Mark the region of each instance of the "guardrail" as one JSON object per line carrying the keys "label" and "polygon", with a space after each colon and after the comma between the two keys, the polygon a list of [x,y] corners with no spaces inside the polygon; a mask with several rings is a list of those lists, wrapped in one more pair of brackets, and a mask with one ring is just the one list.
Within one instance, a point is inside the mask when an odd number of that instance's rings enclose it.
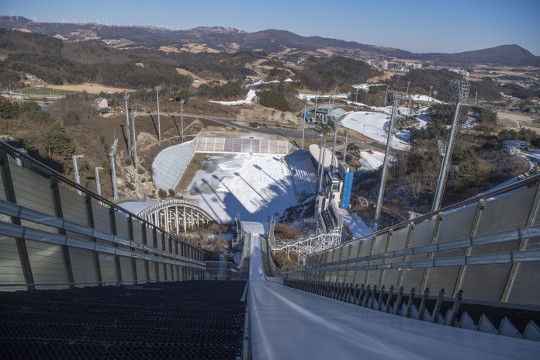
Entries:
{"label": "guardrail", "polygon": [[368,286],[389,286],[421,289],[426,288],[444,288],[453,293],[463,290],[468,299],[540,305],[540,278],[535,275],[540,271],[540,174],[527,179],[432,213],[410,220],[306,257],[304,266],[298,266],[280,270],[281,275],[289,279],[307,281],[342,282]]}
{"label": "guardrail", "polygon": [[1,286],[5,289],[19,289],[22,285],[31,290],[36,287],[61,287],[92,284],[135,283],[203,278],[205,265],[202,251],[105,199],[15,149],[6,143],[0,142],[0,257]]}

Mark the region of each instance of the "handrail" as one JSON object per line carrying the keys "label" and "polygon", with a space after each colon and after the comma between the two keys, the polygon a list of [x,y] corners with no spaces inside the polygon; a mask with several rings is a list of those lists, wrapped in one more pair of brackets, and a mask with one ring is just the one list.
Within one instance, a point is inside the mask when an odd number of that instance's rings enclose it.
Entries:
{"label": "handrail", "polygon": [[[142,223],[147,227],[154,228],[158,231],[165,233],[165,231],[135,214],[132,213],[111,201],[95,193],[81,185],[80,185],[46,165],[45,165],[34,159],[30,156],[17,150],[17,149],[6,143],[0,140],[0,147],[10,154],[12,156],[22,158],[29,163],[33,167],[49,177],[54,177],[66,184],[84,193],[88,196],[112,208],[116,211],[126,214]],[[199,252],[202,257],[203,252],[200,248],[192,245],[182,240],[174,234],[166,233],[180,243],[198,252]]]}
{"label": "handrail", "polygon": [[[409,248],[355,258],[314,265],[305,265],[305,269],[323,268],[328,267],[384,259],[390,259],[402,256],[424,254],[439,251],[450,250],[482,245],[492,244],[510,241],[532,239],[540,236],[540,225],[535,225],[526,227],[473,237],[464,238],[447,242]],[[412,262],[390,263],[374,265],[367,265],[365,269],[376,270],[394,268],[394,264],[399,265],[399,268],[420,267],[429,267],[427,264],[436,262],[443,263],[447,266],[456,265],[466,265],[467,259],[479,258],[481,256],[491,256],[497,254],[492,253],[466,257],[444,258]],[[516,255],[512,255],[510,259],[517,260]],[[498,254],[508,254],[517,252],[506,252]],[[333,270],[342,270],[346,268],[335,268]],[[406,265],[415,263],[416,266]],[[361,265],[358,269],[364,269]],[[524,259],[521,261],[531,261]],[[463,263],[458,260],[462,259]],[[422,264],[427,266],[419,266]]]}
{"label": "handrail", "polygon": [[16,232],[18,237],[24,238],[28,238],[26,234],[34,234],[34,237],[40,238],[42,242],[48,242],[56,244],[69,245],[74,247],[94,250],[98,246],[100,251],[112,253],[125,252],[130,252],[132,257],[149,257],[149,260],[159,261],[159,257],[169,258],[203,266],[204,262],[177,255],[169,254],[164,254],[163,250],[151,247],[128,239],[124,239],[116,235],[108,234],[93,228],[76,223],[31,209],[0,199],[0,214],[11,216],[56,228],[76,233],[84,236],[88,236],[115,244],[119,244],[156,254],[156,256],[139,253],[133,254],[133,252],[114,247],[107,250],[104,245],[88,240],[88,247],[81,243],[86,241],[79,238],[75,238],[65,235],[52,233],[45,231],[0,221],[0,234],[7,236],[13,236]]}
{"label": "handrail", "polygon": [[[540,180],[540,174],[536,174],[536,175],[495,190],[480,194],[474,197],[448,206],[439,210],[431,212],[415,218],[385,228],[370,234],[357,238],[352,239],[322,251],[328,251],[355,241],[361,241],[361,240],[382,235],[390,231],[396,231],[397,229],[404,228],[412,224],[422,222],[430,219],[442,213],[447,213],[453,210],[456,210],[463,207],[476,204],[479,200],[491,198],[500,195],[507,194],[513,191],[534,183]],[[314,254],[314,255],[322,253],[320,252]]]}

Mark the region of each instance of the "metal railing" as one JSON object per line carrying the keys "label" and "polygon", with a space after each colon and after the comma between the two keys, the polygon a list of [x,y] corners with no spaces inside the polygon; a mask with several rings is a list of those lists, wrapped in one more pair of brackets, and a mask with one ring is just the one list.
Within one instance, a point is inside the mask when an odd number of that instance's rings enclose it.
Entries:
{"label": "metal railing", "polygon": [[21,285],[31,289],[37,287],[61,287],[94,284],[119,284],[203,278],[204,272],[203,252],[106,199],[94,193],[27,155],[20,152],[4,142],[0,142],[0,269],[2,289],[18,289]]}
{"label": "metal railing", "polygon": [[444,288],[453,294],[462,289],[468,299],[540,305],[540,278],[533,275],[540,271],[540,174],[499,189],[483,194],[471,199],[376,232],[306,257],[304,266],[298,266],[280,270],[281,276],[295,280],[351,283],[365,286],[370,285],[412,288]]}

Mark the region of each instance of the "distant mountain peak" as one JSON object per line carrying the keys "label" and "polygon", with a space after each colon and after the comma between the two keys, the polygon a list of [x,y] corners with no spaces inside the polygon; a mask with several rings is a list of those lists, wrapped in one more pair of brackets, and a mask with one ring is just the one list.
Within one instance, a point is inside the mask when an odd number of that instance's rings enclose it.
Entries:
{"label": "distant mountain peak", "polygon": [[[309,55],[322,56],[340,55],[353,58],[376,57],[391,57],[415,59],[457,64],[488,63],[507,65],[539,65],[540,59],[518,45],[514,44],[452,54],[433,53],[417,54],[398,49],[362,44],[356,42],[333,39],[317,36],[305,37],[286,30],[272,29],[255,32],[248,32],[228,27],[220,27],[202,26],[186,30],[172,30],[161,27],[151,26],[118,27],[92,23],[83,24],[36,22],[21,16],[2,15],[0,19],[0,27],[17,30],[30,31],[73,41],[86,41],[99,42],[107,46],[116,40],[122,40],[122,45],[116,45],[117,48],[147,47],[154,48],[182,46],[190,44],[202,45],[204,49],[212,51],[263,51],[271,55],[292,57],[298,59]],[[87,31],[95,33],[92,37],[84,36]]]}

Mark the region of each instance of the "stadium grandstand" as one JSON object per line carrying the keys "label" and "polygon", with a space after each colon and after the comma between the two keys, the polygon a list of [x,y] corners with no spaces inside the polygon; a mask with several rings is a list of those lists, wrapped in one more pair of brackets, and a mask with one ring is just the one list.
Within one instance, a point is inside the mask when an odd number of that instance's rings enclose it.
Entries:
{"label": "stadium grandstand", "polygon": [[187,142],[185,143],[169,147],[160,152],[156,157],[152,165],[152,168],[154,176],[154,182],[157,189],[161,189],[166,191],[170,189],[174,189],[190,162],[195,152],[193,142]]}

